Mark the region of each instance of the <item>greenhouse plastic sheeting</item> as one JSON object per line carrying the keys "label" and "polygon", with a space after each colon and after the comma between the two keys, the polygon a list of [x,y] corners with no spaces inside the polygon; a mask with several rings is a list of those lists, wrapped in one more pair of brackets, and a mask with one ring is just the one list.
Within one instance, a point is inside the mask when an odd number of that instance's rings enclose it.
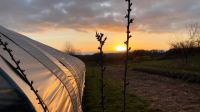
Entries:
{"label": "greenhouse plastic sheeting", "polygon": [[[34,81],[33,87],[39,91],[38,93],[43,100],[47,107],[49,111],[54,112],[82,112],[81,102],[82,98],[84,85],[85,81],[85,66],[83,62],[76,58],[67,54],[61,52],[55,49],[33,40],[29,38],[17,33],[4,28],[0,26],[0,35],[3,42],[8,42],[8,48],[12,49],[12,53],[16,59],[21,61],[20,65],[25,71],[27,78]],[[29,99],[33,106],[36,111],[41,112],[41,107],[37,104],[38,102],[34,100],[36,96],[30,94],[34,94],[27,85],[22,81],[4,61],[0,57],[0,62],[1,62],[0,66],[19,87]],[[0,55],[13,66],[16,66],[6,51],[3,50],[1,45],[0,50]]]}

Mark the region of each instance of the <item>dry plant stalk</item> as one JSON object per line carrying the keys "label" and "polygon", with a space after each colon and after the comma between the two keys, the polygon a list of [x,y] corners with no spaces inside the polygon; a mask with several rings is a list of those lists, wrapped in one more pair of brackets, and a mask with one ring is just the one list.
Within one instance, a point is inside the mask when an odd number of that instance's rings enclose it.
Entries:
{"label": "dry plant stalk", "polygon": [[129,84],[129,82],[127,82],[127,78],[128,62],[129,52],[131,49],[129,46],[129,41],[132,36],[130,35],[131,31],[130,33],[130,28],[131,22],[132,24],[134,20],[135,19],[130,17],[132,9],[131,8],[133,4],[131,1],[132,0],[124,0],[126,1],[128,5],[127,14],[125,17],[127,20],[127,32],[126,32],[127,34],[126,41],[124,42],[126,46],[126,54],[124,67],[124,71],[123,84],[123,112],[126,112],[126,95],[127,87]]}
{"label": "dry plant stalk", "polygon": [[96,31],[96,36],[97,40],[99,43],[99,47],[98,47],[100,54],[99,52],[100,56],[100,60],[101,74],[101,80],[100,78],[101,86],[100,90],[101,92],[101,104],[102,112],[106,111],[105,110],[105,104],[104,99],[105,101],[104,88],[105,88],[104,77],[105,66],[104,63],[105,65],[104,60],[104,56],[103,47],[105,43],[105,42],[107,39],[108,38],[103,36],[105,35],[102,33],[97,33]]}

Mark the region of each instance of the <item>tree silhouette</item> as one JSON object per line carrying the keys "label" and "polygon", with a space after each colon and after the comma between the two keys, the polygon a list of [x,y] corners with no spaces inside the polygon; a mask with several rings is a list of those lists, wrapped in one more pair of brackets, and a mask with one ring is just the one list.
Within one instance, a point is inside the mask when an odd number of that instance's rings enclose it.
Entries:
{"label": "tree silhouette", "polygon": [[195,42],[196,45],[195,46],[199,48],[200,46],[200,24],[198,23],[192,23],[194,24],[190,24],[188,27],[188,34],[190,39]]}

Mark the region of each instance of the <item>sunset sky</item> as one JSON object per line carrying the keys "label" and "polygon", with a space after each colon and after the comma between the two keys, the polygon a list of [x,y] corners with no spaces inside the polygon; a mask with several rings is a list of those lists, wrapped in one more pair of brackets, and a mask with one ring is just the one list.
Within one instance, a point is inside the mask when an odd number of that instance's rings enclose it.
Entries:
{"label": "sunset sky", "polygon": [[[126,13],[126,4],[125,0],[1,0],[0,5],[0,25],[23,34],[60,50],[64,50],[67,43],[71,43],[75,48],[85,53],[93,52],[97,52],[97,42],[95,38],[95,32],[97,31],[105,33],[109,38],[105,47],[106,52],[112,52],[116,50],[116,46],[123,45],[123,41],[125,40],[125,21],[124,17]],[[170,48],[169,43],[175,40],[183,40],[187,38],[186,26],[193,23],[200,22],[200,0],[135,0],[133,10],[132,17],[137,18],[131,29],[134,38],[131,39],[131,46],[135,49],[161,49],[166,50]]]}

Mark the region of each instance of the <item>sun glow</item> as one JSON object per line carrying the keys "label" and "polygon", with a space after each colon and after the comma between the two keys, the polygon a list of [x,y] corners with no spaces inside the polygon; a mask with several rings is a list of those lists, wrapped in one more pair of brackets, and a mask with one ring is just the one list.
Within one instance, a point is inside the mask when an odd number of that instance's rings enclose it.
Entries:
{"label": "sun glow", "polygon": [[116,52],[117,51],[121,52],[126,51],[126,47],[122,45],[118,45],[120,46],[116,46],[115,50],[116,48]]}

